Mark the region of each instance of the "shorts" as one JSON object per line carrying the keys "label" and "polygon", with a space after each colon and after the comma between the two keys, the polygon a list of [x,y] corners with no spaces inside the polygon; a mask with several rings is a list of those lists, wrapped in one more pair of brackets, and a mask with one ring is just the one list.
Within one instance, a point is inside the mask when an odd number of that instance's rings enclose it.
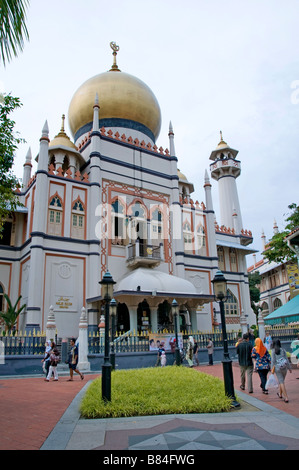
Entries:
{"label": "shorts", "polygon": [[71,369],[75,370],[77,367],[77,363],[75,364],[69,363],[69,369]]}

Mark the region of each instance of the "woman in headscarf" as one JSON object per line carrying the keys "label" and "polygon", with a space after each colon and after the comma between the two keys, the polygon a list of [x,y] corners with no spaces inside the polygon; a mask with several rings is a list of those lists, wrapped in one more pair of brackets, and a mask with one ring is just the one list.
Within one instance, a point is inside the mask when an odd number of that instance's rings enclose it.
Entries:
{"label": "woman in headscarf", "polygon": [[271,361],[271,357],[265,346],[260,338],[255,338],[255,345],[252,350],[252,358],[255,362],[255,369],[258,373],[261,381],[260,387],[262,388],[264,394],[268,394],[268,390],[266,389],[267,375],[270,369]]}

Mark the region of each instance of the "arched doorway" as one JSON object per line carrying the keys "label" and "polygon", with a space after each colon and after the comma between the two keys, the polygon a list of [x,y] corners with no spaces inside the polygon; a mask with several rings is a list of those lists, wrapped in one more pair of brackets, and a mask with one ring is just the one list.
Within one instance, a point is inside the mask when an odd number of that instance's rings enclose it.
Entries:
{"label": "arched doorway", "polygon": [[127,305],[124,303],[118,303],[117,310],[117,331],[124,333],[130,330],[130,320],[129,311]]}
{"label": "arched doorway", "polygon": [[140,303],[139,303],[137,311],[137,324],[138,332],[146,331],[151,329],[151,324],[150,309],[148,304],[146,300],[145,299]]}
{"label": "arched doorway", "polygon": [[164,302],[159,304],[157,313],[158,315],[158,330],[168,329],[172,327],[172,323],[171,306],[167,300],[164,300]]}

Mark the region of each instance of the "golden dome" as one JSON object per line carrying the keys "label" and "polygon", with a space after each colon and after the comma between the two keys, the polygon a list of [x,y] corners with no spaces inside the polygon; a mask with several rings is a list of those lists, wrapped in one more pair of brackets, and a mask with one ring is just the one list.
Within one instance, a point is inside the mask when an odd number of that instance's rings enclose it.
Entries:
{"label": "golden dome", "polygon": [[71,149],[76,151],[78,150],[74,143],[73,143],[65,132],[64,127],[64,125],[65,115],[62,115],[62,125],[59,133],[55,136],[53,140],[51,140],[49,144],[49,148],[54,147],[67,147]]}
{"label": "golden dome", "polygon": [[141,131],[148,135],[154,142],[159,134],[161,126],[161,114],[159,105],[157,100],[150,88],[143,82],[137,78],[114,67],[110,71],[94,76],[81,85],[74,95],[70,103],[68,116],[70,129],[74,137],[75,141],[83,134],[91,130],[93,119],[93,110],[96,94],[98,94],[100,108],[99,112],[100,126],[109,127],[124,127]]}

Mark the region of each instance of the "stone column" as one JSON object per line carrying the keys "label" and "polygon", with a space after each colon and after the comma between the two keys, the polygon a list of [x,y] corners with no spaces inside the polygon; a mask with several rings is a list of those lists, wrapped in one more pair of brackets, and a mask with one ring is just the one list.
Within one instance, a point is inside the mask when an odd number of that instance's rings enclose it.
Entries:
{"label": "stone column", "polygon": [[90,369],[90,364],[88,361],[88,323],[87,319],[86,310],[83,306],[81,312],[81,314],[79,326],[79,335],[78,339],[79,343],[79,356],[78,369],[81,371],[89,371]]}

